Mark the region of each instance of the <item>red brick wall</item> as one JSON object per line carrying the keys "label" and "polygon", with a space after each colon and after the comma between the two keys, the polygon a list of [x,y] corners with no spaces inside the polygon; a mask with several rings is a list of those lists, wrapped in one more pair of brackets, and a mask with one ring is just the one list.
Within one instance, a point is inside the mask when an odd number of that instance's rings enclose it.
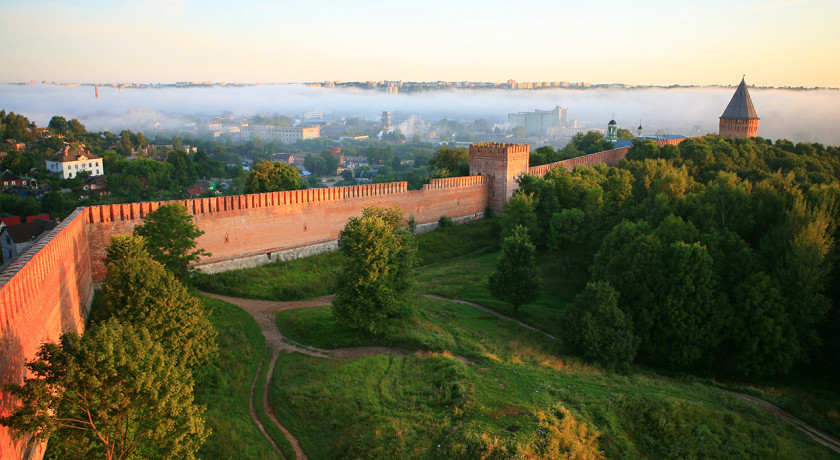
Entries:
{"label": "red brick wall", "polygon": [[[202,261],[207,263],[238,258],[337,239],[340,232],[349,218],[361,214],[362,208],[370,206],[399,206],[407,216],[413,215],[419,224],[437,221],[441,216],[460,217],[483,213],[488,205],[488,180],[481,176],[434,179],[418,191],[408,191],[406,182],[306,190],[177,201],[186,206],[195,219],[196,225],[206,233],[197,239],[197,245],[213,254]],[[88,228],[93,278],[100,281],[105,275],[105,267],[101,261],[111,235],[131,232],[134,227],[142,223],[142,217],[161,206],[162,202],[100,206],[87,208]]]}
{"label": "red brick wall", "polygon": [[[79,208],[62,223],[6,269],[0,277],[0,364],[0,384],[13,383],[22,383],[25,373],[24,362],[33,359],[40,345],[46,341],[56,341],[62,332],[83,330],[92,295],[92,282],[88,238],[84,208]],[[19,458],[27,453],[22,441],[17,443],[12,442],[9,431],[4,427],[0,427],[0,459]],[[9,415],[16,403],[8,394],[0,390],[0,415]],[[33,450],[34,457],[39,458],[43,455],[42,445]]]}
{"label": "red brick wall", "polygon": [[733,138],[745,138],[756,137],[759,123],[759,119],[751,119],[747,120],[737,119],[730,119],[720,118],[719,125],[719,135],[724,137]]}
{"label": "red brick wall", "polygon": [[[629,151],[630,147],[623,147],[621,148],[608,150],[570,159],[529,168],[528,173],[532,175],[543,177],[548,171],[557,167],[564,167],[570,171],[576,166],[585,166],[590,167],[599,164],[605,164],[608,166],[615,166],[619,163],[621,159],[624,159]],[[677,139],[673,139],[654,141],[660,148],[666,145],[678,145],[688,138],[681,138]]]}

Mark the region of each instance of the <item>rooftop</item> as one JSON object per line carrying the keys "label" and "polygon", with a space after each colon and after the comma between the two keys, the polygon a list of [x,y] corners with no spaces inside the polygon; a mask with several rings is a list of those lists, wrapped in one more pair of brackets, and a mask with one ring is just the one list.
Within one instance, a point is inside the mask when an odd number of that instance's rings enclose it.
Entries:
{"label": "rooftop", "polygon": [[743,78],[725,110],[720,118],[729,119],[758,119],[745,82]]}

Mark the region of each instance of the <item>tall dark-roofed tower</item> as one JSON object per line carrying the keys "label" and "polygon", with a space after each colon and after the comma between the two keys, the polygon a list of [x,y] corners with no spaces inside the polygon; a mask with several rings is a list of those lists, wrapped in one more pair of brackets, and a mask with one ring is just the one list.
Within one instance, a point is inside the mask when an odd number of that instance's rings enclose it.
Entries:
{"label": "tall dark-roofed tower", "polygon": [[748,138],[757,136],[759,121],[753,105],[744,78],[742,80],[720,119],[719,126],[719,134],[724,137],[735,138]]}

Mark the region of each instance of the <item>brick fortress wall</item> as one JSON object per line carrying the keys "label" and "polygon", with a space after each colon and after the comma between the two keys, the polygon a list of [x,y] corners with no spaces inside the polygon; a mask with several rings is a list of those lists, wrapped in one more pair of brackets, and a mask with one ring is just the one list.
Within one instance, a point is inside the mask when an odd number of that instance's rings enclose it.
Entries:
{"label": "brick fortress wall", "polygon": [[[398,206],[407,216],[413,216],[419,225],[436,222],[444,215],[457,219],[480,217],[488,206],[488,180],[481,175],[433,180],[419,191],[408,191],[406,182],[292,191],[177,201],[186,206],[194,217],[196,225],[206,233],[197,239],[198,246],[210,252],[212,256],[203,260],[198,268],[206,272],[215,272],[258,265],[276,260],[308,255],[335,248],[336,239],[349,218],[360,215],[363,208],[371,206]],[[86,208],[93,278],[100,281],[106,275],[102,259],[111,236],[115,234],[130,233],[146,214],[158,208],[163,202],[99,206]]]}
{"label": "brick fortress wall", "polygon": [[[613,149],[582,156],[553,163],[528,168],[528,173],[536,176],[543,177],[548,171],[557,167],[563,167],[570,171],[576,166],[583,166],[590,167],[599,164],[604,164],[611,167],[617,165],[621,160],[625,158],[631,147],[623,147],[621,148]],[[681,138],[677,139],[673,139],[654,141],[657,146],[662,147],[666,145],[677,145],[689,138]]]}
{"label": "brick fortress wall", "polygon": [[[23,382],[25,371],[24,362],[33,358],[43,342],[56,341],[62,333],[73,331],[82,332],[93,295],[89,243],[86,222],[87,208],[78,208],[68,218],[15,261],[0,276],[0,384]],[[44,445],[25,450],[23,439],[15,444],[11,439],[9,431],[4,427],[0,427],[0,458],[42,458]],[[0,391],[0,416],[9,415],[16,402],[4,391]]]}

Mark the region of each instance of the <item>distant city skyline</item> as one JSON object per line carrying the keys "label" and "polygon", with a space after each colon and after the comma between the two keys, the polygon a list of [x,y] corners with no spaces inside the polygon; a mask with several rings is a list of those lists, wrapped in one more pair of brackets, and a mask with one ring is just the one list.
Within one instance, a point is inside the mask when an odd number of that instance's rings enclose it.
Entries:
{"label": "distant city skyline", "polygon": [[628,2],[531,1],[517,4],[492,0],[449,2],[434,0],[405,4],[376,0],[355,3],[326,1],[282,3],[252,0],[237,2],[174,0],[84,1],[0,0],[0,82],[42,81],[77,82],[173,82],[178,81],[273,82],[398,80],[411,81],[559,81],[645,85],[736,85],[744,73],[750,85],[771,86],[840,87],[840,60],[831,57],[840,42],[840,5],[828,0],[727,2],[716,0],[701,4],[658,1]]}

